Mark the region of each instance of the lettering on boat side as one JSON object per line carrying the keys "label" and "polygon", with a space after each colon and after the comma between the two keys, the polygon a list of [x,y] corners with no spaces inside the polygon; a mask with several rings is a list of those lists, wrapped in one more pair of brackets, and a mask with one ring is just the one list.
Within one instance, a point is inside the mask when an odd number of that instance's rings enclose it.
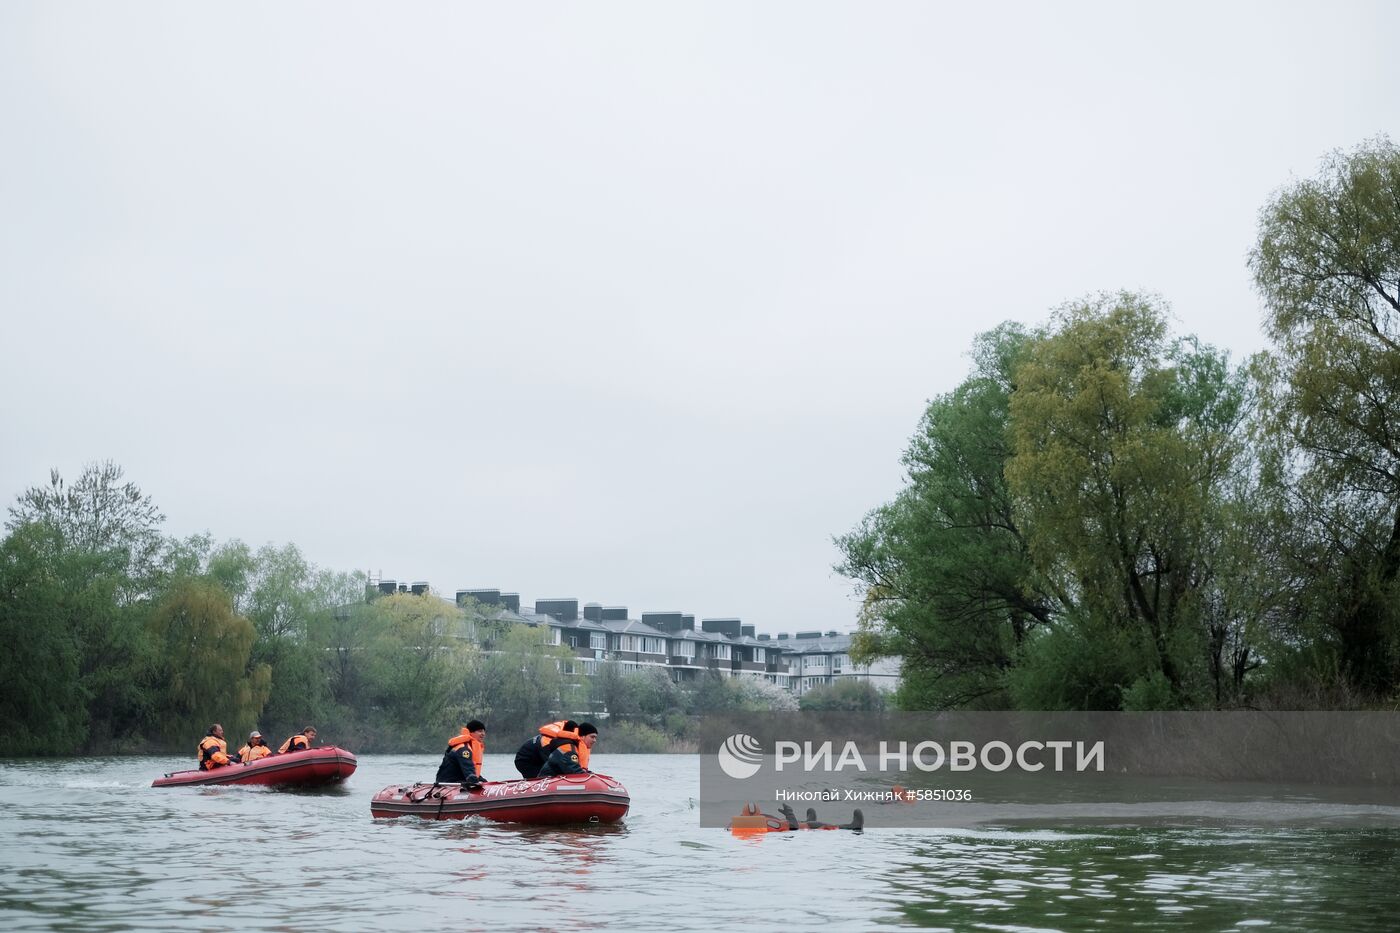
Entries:
{"label": "lettering on boat side", "polygon": [[513,796],[530,793],[541,792],[548,789],[549,780],[540,780],[536,781],[524,781],[495,785],[488,785],[484,792],[487,797],[494,797]]}

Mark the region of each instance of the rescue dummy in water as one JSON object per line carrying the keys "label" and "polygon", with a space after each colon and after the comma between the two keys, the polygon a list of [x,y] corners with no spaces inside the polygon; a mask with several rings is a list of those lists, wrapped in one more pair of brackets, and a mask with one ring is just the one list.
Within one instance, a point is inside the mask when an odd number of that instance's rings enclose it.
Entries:
{"label": "rescue dummy in water", "polygon": [[741,815],[731,818],[730,831],[741,834],[752,833],[785,832],[807,830],[842,830],[863,831],[864,819],[862,811],[858,808],[854,810],[851,822],[844,824],[832,824],[819,821],[813,808],[807,808],[806,821],[800,821],[790,806],[784,803],[780,808],[780,816],[762,813],[754,802],[744,805]]}

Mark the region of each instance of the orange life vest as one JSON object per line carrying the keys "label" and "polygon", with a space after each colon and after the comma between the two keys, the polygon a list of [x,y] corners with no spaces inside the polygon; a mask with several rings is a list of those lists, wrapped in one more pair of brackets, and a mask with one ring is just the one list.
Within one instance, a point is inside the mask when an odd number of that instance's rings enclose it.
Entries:
{"label": "orange life vest", "polygon": [[239,756],[242,762],[246,764],[259,760],[272,754],[271,749],[265,744],[254,745],[245,745],[239,749]]}
{"label": "orange life vest", "polygon": [[484,743],[473,736],[464,728],[459,734],[450,739],[448,745],[449,749],[456,748],[464,744],[470,743],[473,764],[476,774],[480,777],[484,750]]}
{"label": "orange life vest", "polygon": [[298,733],[287,740],[279,747],[278,754],[284,754],[293,751],[305,750],[310,748],[310,740],[306,737],[304,733]]}
{"label": "orange life vest", "polygon": [[575,747],[580,747],[578,732],[571,730],[565,730],[564,726],[566,721],[558,721],[540,727],[539,731],[546,754],[557,748],[564,748],[566,743]]}
{"label": "orange life vest", "polygon": [[197,748],[200,769],[208,770],[231,763],[227,753],[227,745],[225,740],[211,735],[206,735],[200,742]]}
{"label": "orange life vest", "polygon": [[550,740],[558,738],[562,736],[573,735],[576,737],[576,733],[570,732],[566,732],[564,728],[566,721],[557,721],[541,726],[538,731],[541,735]]}
{"label": "orange life vest", "polygon": [[591,751],[587,744],[580,740],[577,744],[578,763],[583,769],[588,770]]}

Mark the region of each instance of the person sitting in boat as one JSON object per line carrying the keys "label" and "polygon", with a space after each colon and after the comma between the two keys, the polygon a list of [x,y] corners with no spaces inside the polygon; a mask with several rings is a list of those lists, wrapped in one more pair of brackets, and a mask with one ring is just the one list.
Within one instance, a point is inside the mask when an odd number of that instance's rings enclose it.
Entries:
{"label": "person sitting in boat", "polygon": [[582,774],[591,773],[586,767],[589,750],[597,738],[597,729],[589,724],[584,724],[592,729],[586,740],[577,737],[565,738],[556,741],[544,765],[538,775],[539,779],[567,774]]}
{"label": "person sitting in boat", "polygon": [[198,745],[199,769],[208,770],[229,765],[231,761],[227,753],[227,744],[224,737],[224,731],[221,724],[215,723],[210,728]]}
{"label": "person sitting in boat", "polygon": [[523,778],[528,780],[535,779],[548,758],[556,741],[578,739],[578,724],[571,720],[564,720],[546,724],[540,727],[537,734],[529,739],[518,749],[515,759],[515,766]]}
{"label": "person sitting in boat", "polygon": [[473,720],[462,729],[460,734],[450,739],[435,779],[436,784],[460,784],[465,788],[474,788],[482,783],[481,766],[484,755],[485,726],[480,720]]}
{"label": "person sitting in boat", "polygon": [[259,731],[254,730],[250,735],[247,743],[238,750],[238,760],[245,764],[249,764],[273,754]]}
{"label": "person sitting in boat", "polygon": [[291,737],[282,744],[277,753],[282,754],[311,749],[318,732],[313,726],[307,726],[299,733]]}
{"label": "person sitting in boat", "polygon": [[596,743],[600,735],[595,725],[591,723],[585,722],[579,725],[578,732],[580,739],[578,749],[580,758],[579,763],[584,770],[588,772],[592,746]]}

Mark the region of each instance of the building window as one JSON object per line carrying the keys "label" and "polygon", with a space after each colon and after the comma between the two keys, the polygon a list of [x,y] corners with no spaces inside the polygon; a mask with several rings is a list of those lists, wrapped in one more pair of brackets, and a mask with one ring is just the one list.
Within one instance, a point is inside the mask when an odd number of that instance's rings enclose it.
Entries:
{"label": "building window", "polygon": [[597,650],[605,650],[607,646],[606,643],[607,637],[605,633],[596,633],[590,633],[590,648]]}
{"label": "building window", "polygon": [[656,637],[643,637],[643,653],[655,654],[660,655],[665,653],[664,639]]}
{"label": "building window", "polygon": [[712,647],[714,652],[713,657],[720,660],[731,660],[731,649],[729,645],[725,644],[717,644]]}
{"label": "building window", "polygon": [[680,640],[673,643],[673,652],[676,656],[688,659],[693,659],[695,654],[695,647],[694,643],[686,640]]}
{"label": "building window", "polygon": [[766,658],[765,649],[761,648],[754,648],[753,651],[754,663],[764,663]]}

